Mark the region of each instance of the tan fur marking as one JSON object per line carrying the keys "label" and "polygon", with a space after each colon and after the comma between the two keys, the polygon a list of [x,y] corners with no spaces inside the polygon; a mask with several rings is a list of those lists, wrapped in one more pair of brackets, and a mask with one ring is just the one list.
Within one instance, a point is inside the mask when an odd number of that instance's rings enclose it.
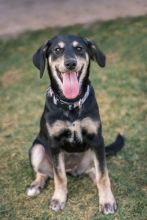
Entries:
{"label": "tan fur marking", "polygon": [[53,176],[53,174],[52,165],[50,160],[45,151],[44,147],[40,144],[36,144],[33,148],[32,150],[31,157],[31,162],[34,169],[37,174],[40,173],[43,175]]}
{"label": "tan fur marking", "polygon": [[61,42],[58,43],[58,44],[60,48],[64,48],[65,47],[65,43],[61,41]]}
{"label": "tan fur marking", "polygon": [[45,158],[45,150],[41,144],[36,144],[33,148],[31,154],[31,160],[32,166],[33,166],[35,171],[38,172],[40,165]]}
{"label": "tan fur marking", "polygon": [[[72,135],[75,131],[77,136],[82,142],[81,128],[80,121],[76,120],[78,121],[75,121],[75,122],[71,124],[70,129],[72,133]],[[72,136],[72,138],[73,138],[73,137]],[[72,140],[71,139],[71,141],[72,141]]]}
{"label": "tan fur marking", "polygon": [[88,117],[84,118],[81,122],[81,127],[85,129],[86,129],[86,130],[89,134],[93,133],[96,134],[97,132],[98,126],[99,128],[99,124],[96,120],[96,122],[91,119],[90,117]]}
{"label": "tan fur marking", "polygon": [[54,169],[54,179],[55,189],[54,194],[52,198],[53,199],[57,199],[62,202],[64,201],[64,202],[66,201],[67,191],[67,181],[65,169],[64,158],[63,152],[59,154],[59,159],[58,172],[57,170],[58,174]]}
{"label": "tan fur marking", "polygon": [[62,91],[63,89],[63,85],[61,81],[58,76],[57,72],[56,68],[57,69],[62,73],[66,71],[64,63],[64,56],[62,56],[57,59],[53,61],[51,56],[49,56],[48,60],[49,66],[50,66],[53,78],[55,79],[59,86]]}
{"label": "tan fur marking", "polygon": [[77,41],[73,41],[72,43],[73,47],[77,47],[78,46],[78,42]]}
{"label": "tan fur marking", "polygon": [[59,57],[59,58],[54,61],[52,61],[52,57],[50,55],[48,59],[49,64],[54,76],[56,76],[56,69],[57,67],[60,72],[65,72],[64,60],[64,56]]}
{"label": "tan fur marking", "polygon": [[82,72],[80,76],[79,82],[79,86],[81,86],[84,78],[87,72],[87,69],[89,61],[89,55],[86,53],[85,52],[86,59],[85,59],[81,57],[76,57],[77,61],[77,65],[79,70],[82,68],[80,67],[83,67]]}
{"label": "tan fur marking", "polygon": [[61,185],[65,186],[67,182],[66,177],[65,166],[64,162],[64,158],[63,153],[60,153],[59,156],[59,164],[57,169],[58,171],[58,172],[57,174],[54,169],[54,177],[56,183],[54,184],[58,185],[56,186],[60,188],[60,184]]}
{"label": "tan fur marking", "polygon": [[71,137],[71,142],[72,140],[74,131],[75,131],[79,139],[82,141],[82,129],[86,129],[86,131],[90,134],[97,134],[97,130],[99,126],[99,123],[94,121],[89,117],[86,118],[85,117],[82,121],[78,121],[78,120],[72,123],[68,122],[69,121],[65,121],[57,120],[51,127],[48,123],[46,124],[47,126],[48,131],[51,136],[57,136],[62,133],[62,132],[64,129],[68,129],[70,130],[72,134]]}
{"label": "tan fur marking", "polygon": [[51,126],[47,123],[46,123],[48,131],[51,136],[58,136],[62,131],[63,130],[66,128],[67,128],[68,124],[68,122],[60,121],[62,120],[58,120]]}

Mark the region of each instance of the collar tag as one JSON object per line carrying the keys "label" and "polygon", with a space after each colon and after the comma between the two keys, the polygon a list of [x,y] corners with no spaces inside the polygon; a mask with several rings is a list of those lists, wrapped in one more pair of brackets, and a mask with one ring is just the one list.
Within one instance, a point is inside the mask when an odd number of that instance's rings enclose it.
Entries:
{"label": "collar tag", "polygon": [[72,105],[69,105],[69,110],[72,110]]}
{"label": "collar tag", "polygon": [[55,96],[53,96],[53,101],[56,106],[57,104],[57,100]]}
{"label": "collar tag", "polygon": [[79,110],[82,106],[82,100],[80,99],[78,103]]}

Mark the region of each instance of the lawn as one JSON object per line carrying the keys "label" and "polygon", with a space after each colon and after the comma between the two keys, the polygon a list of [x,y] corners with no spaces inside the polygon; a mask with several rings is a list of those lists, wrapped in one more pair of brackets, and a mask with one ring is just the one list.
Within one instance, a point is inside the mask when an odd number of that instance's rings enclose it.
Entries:
{"label": "lawn", "polygon": [[[147,134],[145,128],[145,120],[147,104],[145,98],[147,84],[145,83],[147,70],[147,29],[146,25],[147,17],[140,17],[133,19],[120,19],[103,23],[99,22],[92,25],[77,26],[64,28],[48,29],[42,31],[27,33],[16,38],[4,41],[0,40],[0,219],[17,220],[110,220],[147,220],[147,178],[145,165],[147,160]],[[39,128],[39,121],[43,108],[45,97],[44,95],[49,83],[46,73],[41,81],[38,72],[33,65],[31,60],[33,54],[39,46],[49,38],[60,33],[64,34],[69,33],[88,37],[96,42],[107,57],[107,66],[103,69],[99,68],[95,63],[92,64],[91,79],[95,88],[96,93],[100,108],[100,112],[103,123],[103,132],[106,144],[112,142],[118,132],[124,133],[126,141],[125,148],[116,156],[108,159],[108,167],[112,183],[112,187],[118,204],[118,210],[115,215],[105,216],[101,215],[98,211],[98,202],[97,189],[86,176],[77,178],[68,177],[68,184],[69,194],[67,205],[64,211],[57,213],[48,210],[48,201],[51,197],[53,193],[53,180],[49,181],[44,191],[37,197],[33,199],[28,198],[25,193],[26,186],[34,179],[34,175],[29,164],[28,155],[28,150]]]}

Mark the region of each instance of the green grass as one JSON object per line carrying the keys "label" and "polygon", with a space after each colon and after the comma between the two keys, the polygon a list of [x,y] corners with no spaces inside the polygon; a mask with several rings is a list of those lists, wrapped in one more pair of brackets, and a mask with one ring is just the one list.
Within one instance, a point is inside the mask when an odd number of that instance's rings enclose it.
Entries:
{"label": "green grass", "polygon": [[[90,26],[79,26],[69,27],[62,29],[47,29],[43,31],[34,32],[25,34],[15,39],[4,41],[0,41],[0,145],[0,219],[17,220],[86,220],[84,219],[93,220],[143,220],[147,219],[147,202],[146,198],[147,190],[147,178],[145,165],[147,159],[146,149],[147,137],[145,128],[146,104],[145,95],[147,87],[146,83],[147,61],[147,31],[146,24],[147,16],[133,19],[123,19],[101,23],[96,23]],[[39,197],[32,199],[28,198],[25,193],[25,188],[33,180],[34,176],[30,166],[27,153],[32,141],[39,129],[39,122],[45,99],[44,94],[48,85],[49,81],[46,73],[43,80],[39,80],[39,73],[34,67],[31,60],[32,55],[38,47],[40,45],[49,38],[60,33],[65,33],[77,34],[95,40],[107,56],[107,67],[103,69],[99,68],[94,62],[92,66],[91,79],[94,85],[99,103],[101,116],[103,123],[103,132],[106,144],[113,141],[117,133],[121,132],[125,135],[126,143],[125,149],[115,157],[108,159],[108,166],[112,184],[113,191],[117,200],[118,206],[118,212],[112,216],[104,216],[98,213],[98,198],[96,189],[87,177],[73,178],[68,176],[68,184],[69,194],[67,205],[63,212],[57,213],[48,210],[48,201],[51,197],[53,193],[53,183],[52,179]]]}

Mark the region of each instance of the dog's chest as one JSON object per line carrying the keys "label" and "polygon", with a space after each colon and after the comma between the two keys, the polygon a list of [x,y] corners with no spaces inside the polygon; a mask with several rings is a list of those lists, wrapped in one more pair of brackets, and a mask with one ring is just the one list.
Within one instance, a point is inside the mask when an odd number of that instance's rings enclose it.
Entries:
{"label": "dog's chest", "polygon": [[64,137],[71,143],[79,142],[82,143],[83,139],[82,130],[81,123],[80,121],[76,121],[72,123],[67,123],[66,128],[65,130],[67,130],[67,132],[65,132],[65,136]]}
{"label": "dog's chest", "polygon": [[51,126],[48,124],[47,125],[48,131],[50,135],[51,136],[59,139],[63,139],[70,143],[82,143],[83,141],[84,135],[97,134],[97,131],[99,124],[100,123],[96,122],[89,117],[87,117],[81,120],[76,120],[72,122],[60,120],[56,120]]}

